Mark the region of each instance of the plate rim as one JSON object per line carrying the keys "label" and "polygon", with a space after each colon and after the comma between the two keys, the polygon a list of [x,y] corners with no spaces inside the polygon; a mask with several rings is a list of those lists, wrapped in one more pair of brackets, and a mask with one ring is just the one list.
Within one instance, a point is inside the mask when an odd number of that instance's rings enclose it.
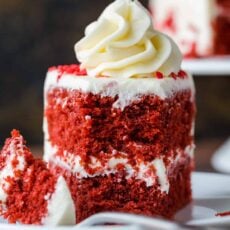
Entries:
{"label": "plate rim", "polygon": [[[225,55],[221,56],[216,56],[197,58],[184,58],[182,62],[182,68],[190,72],[195,75],[204,76],[218,76],[216,75],[225,76],[229,76],[230,78],[230,64],[229,66],[230,60],[230,55]],[[215,65],[212,64],[215,63]]]}

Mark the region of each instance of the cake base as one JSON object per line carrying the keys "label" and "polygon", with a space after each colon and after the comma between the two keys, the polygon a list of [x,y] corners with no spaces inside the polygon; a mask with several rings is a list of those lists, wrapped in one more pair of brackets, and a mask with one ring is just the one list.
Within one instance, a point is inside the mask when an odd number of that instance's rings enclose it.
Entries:
{"label": "cake base", "polygon": [[104,176],[98,176],[90,178],[78,179],[69,172],[55,166],[50,165],[51,170],[53,170],[55,174],[60,174],[64,176],[70,188],[73,199],[75,202],[77,223],[96,213],[106,211],[112,211],[123,212],[146,215],[149,216],[158,216],[168,218],[173,218],[174,214],[190,202],[192,198],[191,183],[191,172],[193,168],[193,161],[188,156],[183,159],[173,168],[168,171],[168,178],[170,186],[169,193],[160,191],[159,186],[157,183],[153,186],[147,187],[144,181],[134,178],[126,179],[126,172],[121,172]]}
{"label": "cake base", "polygon": [[[11,132],[11,138],[7,139],[3,148],[0,152],[0,215],[10,223],[32,224],[37,225],[43,224],[52,225],[64,225],[75,224],[75,209],[71,195],[66,183],[63,177],[54,175],[51,172],[47,167],[47,164],[43,160],[34,158],[24,139],[16,129]],[[56,208],[61,206],[61,210]]]}

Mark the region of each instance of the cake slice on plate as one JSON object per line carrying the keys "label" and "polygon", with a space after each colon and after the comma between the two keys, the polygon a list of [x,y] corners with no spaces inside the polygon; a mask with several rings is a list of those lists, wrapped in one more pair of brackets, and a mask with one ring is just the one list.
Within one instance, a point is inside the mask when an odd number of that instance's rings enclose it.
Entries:
{"label": "cake slice on plate", "polygon": [[30,151],[26,146],[23,138],[18,131],[14,130],[11,132],[12,137],[7,139],[0,155],[0,214],[11,223],[19,222],[25,224],[47,224],[51,225],[68,224],[75,224],[75,207],[66,183],[63,177],[52,174],[43,160],[35,159]]}

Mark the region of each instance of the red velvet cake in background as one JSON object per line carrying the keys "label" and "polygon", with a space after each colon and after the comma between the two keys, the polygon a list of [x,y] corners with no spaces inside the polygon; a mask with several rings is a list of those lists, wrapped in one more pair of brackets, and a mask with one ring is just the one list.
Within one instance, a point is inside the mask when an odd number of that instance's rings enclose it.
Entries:
{"label": "red velvet cake in background", "polygon": [[117,0],[106,8],[97,21],[89,25],[86,29],[85,37],[75,45],[75,50],[81,66],[74,65],[53,67],[49,70],[46,78],[44,94],[45,98],[44,130],[45,138],[45,152],[44,159],[48,162],[50,170],[57,174],[65,176],[75,202],[77,223],[95,213],[103,211],[117,211],[144,214],[145,215],[171,217],[191,200],[191,189],[190,178],[193,167],[193,131],[195,110],[194,87],[192,77],[180,69],[182,57],[175,43],[169,38],[153,29],[150,16],[139,2],[128,0]]}
{"label": "red velvet cake in background", "polygon": [[199,3],[195,3],[194,0],[150,0],[150,9],[152,13],[154,26],[161,31],[167,34],[173,38],[179,46],[184,56],[189,57],[199,57],[215,55],[230,55],[230,0],[200,0]]}
{"label": "red velvet cake in background", "polygon": [[63,177],[52,174],[43,161],[39,159],[35,159],[29,149],[25,145],[25,141],[18,131],[14,130],[11,132],[12,137],[7,139],[0,155],[0,214],[11,223],[15,223],[17,222],[25,224],[49,224],[47,225],[71,224],[75,224],[75,207],[66,183]]}

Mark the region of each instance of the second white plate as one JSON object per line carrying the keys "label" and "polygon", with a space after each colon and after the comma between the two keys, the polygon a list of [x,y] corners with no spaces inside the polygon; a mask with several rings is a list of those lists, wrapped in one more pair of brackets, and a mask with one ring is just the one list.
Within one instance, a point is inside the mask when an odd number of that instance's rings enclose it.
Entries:
{"label": "second white plate", "polygon": [[195,75],[217,76],[223,75],[228,76],[230,76],[230,56],[223,56],[217,57],[219,56],[215,57],[206,58],[188,59],[184,59],[182,63],[182,69],[186,70]]}

